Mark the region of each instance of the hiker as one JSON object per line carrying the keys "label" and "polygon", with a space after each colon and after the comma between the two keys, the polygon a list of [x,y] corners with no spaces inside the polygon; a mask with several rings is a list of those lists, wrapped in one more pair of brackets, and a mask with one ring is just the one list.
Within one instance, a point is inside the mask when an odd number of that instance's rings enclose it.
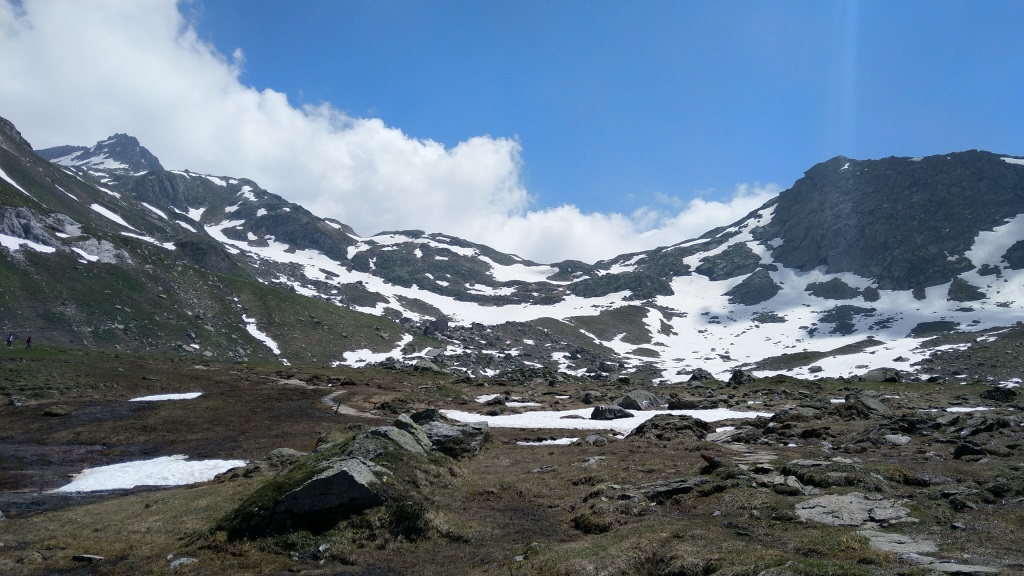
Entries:
{"label": "hiker", "polygon": [[14,338],[13,333],[8,333],[6,341],[7,347],[7,348],[11,348],[13,343]]}
{"label": "hiker", "polygon": [[26,344],[25,349],[29,349],[31,348],[32,338],[31,336],[28,336],[26,340]]}

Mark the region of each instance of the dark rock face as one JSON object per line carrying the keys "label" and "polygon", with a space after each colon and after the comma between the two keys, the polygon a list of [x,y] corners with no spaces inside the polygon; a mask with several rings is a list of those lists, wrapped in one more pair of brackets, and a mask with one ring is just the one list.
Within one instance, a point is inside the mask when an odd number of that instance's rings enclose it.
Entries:
{"label": "dark rock face", "polygon": [[1014,270],[1018,270],[1024,268],[1024,240],[1015,243],[1003,254],[1002,259],[1007,262],[1007,268]]}
{"label": "dark rock face", "polygon": [[877,310],[874,308],[868,308],[851,305],[840,305],[829,310],[820,316],[820,322],[834,325],[830,332],[832,334],[837,334],[848,335],[854,333],[856,329],[854,322],[854,316],[873,316]]}
{"label": "dark rock face", "polygon": [[773,250],[773,258],[784,266],[807,271],[824,265],[829,273],[850,272],[877,280],[879,289],[908,289],[945,283],[973,266],[966,258],[948,258],[965,253],[971,246],[978,230],[990,230],[1024,211],[1024,166],[1007,163],[994,153],[971,151],[914,160],[894,157],[873,161],[856,161],[841,156],[815,166],[776,200],[776,209],[771,222],[751,232],[757,240],[767,241],[779,237],[784,242]]}
{"label": "dark rock face", "polygon": [[986,298],[985,294],[979,289],[960,278],[954,278],[950,285],[947,295],[947,299],[951,301],[963,302],[976,301]]}
{"label": "dark rock face", "polygon": [[767,270],[761,269],[754,272],[725,294],[729,297],[729,303],[752,306],[769,300],[779,292],[782,288],[773,281]]}
{"label": "dark rock face", "polygon": [[960,323],[953,321],[932,321],[930,322],[923,322],[918,324],[911,330],[910,335],[916,337],[923,337],[947,333],[955,331]]}
{"label": "dark rock face", "polygon": [[178,241],[174,246],[179,250],[183,260],[204,269],[220,273],[232,273],[238,268],[238,264],[233,260],[218,246],[212,242],[204,239]]}
{"label": "dark rock face", "polygon": [[825,282],[809,283],[806,288],[806,291],[817,297],[826,299],[837,300],[848,300],[857,298],[861,295],[860,291],[850,286],[837,277]]}
{"label": "dark rock face", "polygon": [[703,258],[698,266],[693,270],[697,273],[703,275],[714,281],[723,280],[755,272],[762,259],[752,251],[746,243],[738,243],[730,246],[718,254]]}

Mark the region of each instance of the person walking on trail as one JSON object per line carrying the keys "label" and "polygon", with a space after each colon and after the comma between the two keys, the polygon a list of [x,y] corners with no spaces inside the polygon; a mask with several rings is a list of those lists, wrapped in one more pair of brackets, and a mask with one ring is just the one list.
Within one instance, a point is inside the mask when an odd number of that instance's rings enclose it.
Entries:
{"label": "person walking on trail", "polygon": [[26,340],[26,344],[25,349],[29,349],[31,348],[32,338],[31,336],[28,336]]}
{"label": "person walking on trail", "polygon": [[11,348],[13,343],[14,338],[13,333],[9,333],[6,340],[7,348]]}

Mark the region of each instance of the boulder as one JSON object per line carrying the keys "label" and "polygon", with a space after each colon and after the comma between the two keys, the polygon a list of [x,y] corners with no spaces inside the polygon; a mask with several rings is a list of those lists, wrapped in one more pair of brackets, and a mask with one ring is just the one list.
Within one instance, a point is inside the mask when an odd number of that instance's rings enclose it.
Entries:
{"label": "boulder", "polygon": [[711,429],[709,424],[701,420],[688,416],[660,415],[645,422],[628,434],[626,438],[648,438],[663,441],[670,441],[676,439],[703,440]]}
{"label": "boulder", "polygon": [[421,359],[416,361],[412,364],[413,371],[427,371],[432,372],[443,373],[444,371],[434,363],[428,360]]}
{"label": "boulder", "polygon": [[996,387],[983,391],[980,395],[981,398],[997,402],[1004,403],[1015,401],[1018,395],[1016,391],[1009,388]]}
{"label": "boulder", "polygon": [[692,372],[690,376],[689,381],[708,381],[715,380],[715,377],[707,370],[702,368],[698,368]]}
{"label": "boulder", "polygon": [[903,381],[903,376],[900,370],[893,368],[876,368],[864,373],[861,377],[863,380],[871,382],[887,382],[898,383]]}
{"label": "boulder", "polygon": [[649,410],[661,408],[665,405],[657,396],[646,390],[636,389],[627,392],[622,396],[614,401],[615,405],[628,410]]}
{"label": "boulder", "polygon": [[414,413],[409,417],[415,424],[420,425],[435,421],[444,421],[446,420],[437,408],[428,408]]}
{"label": "boulder", "polygon": [[890,411],[880,399],[861,393],[852,393],[845,397],[846,405],[844,408],[856,410],[861,416],[868,417],[883,415],[888,415]]}
{"label": "boulder", "polygon": [[315,532],[321,532],[334,526],[340,518],[382,504],[386,501],[380,476],[387,474],[386,470],[360,458],[346,458],[333,463],[323,471],[278,499],[271,513],[268,526],[268,531],[275,532],[305,529]]}
{"label": "boulder", "polygon": [[477,454],[481,449],[489,434],[489,425],[485,422],[460,423],[452,422],[432,421],[422,425],[422,430],[429,439],[434,450],[455,458],[460,458]]}
{"label": "boulder", "polygon": [[591,415],[590,420],[610,420],[633,417],[635,415],[619,406],[607,406],[602,405],[595,407]]}
{"label": "boulder", "polygon": [[[600,447],[606,446],[610,442],[603,435],[599,434],[590,434],[584,439],[587,443],[593,446]],[[2,519],[1,515],[0,519]]]}
{"label": "boulder", "polygon": [[902,446],[907,444],[911,441],[911,437],[906,435],[898,434],[889,434],[883,436],[883,442],[888,445],[895,446]]}
{"label": "boulder", "polygon": [[393,426],[375,428],[368,432],[369,435],[386,440],[414,454],[425,454],[432,446],[429,440],[424,437],[426,444],[421,444],[416,437],[406,431]]}
{"label": "boulder", "polygon": [[[320,442],[313,454],[307,455],[288,449],[277,449],[267,456],[266,462],[289,462],[289,466],[247,498],[224,522],[223,526],[231,538],[257,536],[301,530],[319,533],[330,529],[345,517],[399,498],[414,487],[408,481],[410,471],[420,472],[437,466],[438,457],[427,455],[431,449],[456,457],[479,451],[488,431],[487,423],[450,423],[436,410],[427,410],[410,416],[401,415],[389,426],[378,427],[352,437]],[[387,454],[387,468],[377,464],[375,459]],[[417,419],[424,423],[423,427],[417,424]],[[394,475],[393,469],[403,473]]]}
{"label": "boulder", "polygon": [[289,448],[278,448],[266,454],[262,459],[263,461],[273,465],[285,465],[296,461],[309,454]]}
{"label": "boulder", "polygon": [[414,438],[419,445],[426,449],[432,449],[432,443],[421,427],[408,415],[402,414],[394,422],[395,427],[408,433]]}
{"label": "boulder", "polygon": [[756,381],[756,377],[750,373],[742,370],[734,370],[729,380],[729,383],[735,385],[743,385],[752,383]]}

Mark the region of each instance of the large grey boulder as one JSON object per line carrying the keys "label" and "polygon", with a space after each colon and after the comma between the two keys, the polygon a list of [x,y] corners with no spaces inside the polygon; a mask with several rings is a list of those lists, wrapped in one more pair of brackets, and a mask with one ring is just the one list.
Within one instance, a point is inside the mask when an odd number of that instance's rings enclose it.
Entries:
{"label": "large grey boulder", "polygon": [[387,426],[373,429],[368,432],[369,435],[386,440],[399,447],[415,454],[424,454],[431,446],[428,440],[425,446],[419,442],[415,436],[406,431],[393,426]]}
{"label": "large grey boulder", "polygon": [[595,407],[591,414],[590,420],[610,420],[633,417],[635,415],[619,406],[607,406],[601,405],[596,407]]}
{"label": "large grey boulder", "polygon": [[655,395],[647,390],[637,389],[629,391],[614,401],[615,405],[628,410],[652,410],[665,407],[665,403]]}
{"label": "large grey boulder", "polygon": [[990,400],[1002,403],[1015,401],[1018,395],[1016,391],[1009,388],[996,387],[983,391],[980,395],[981,398]]}
{"label": "large grey boulder", "polygon": [[278,499],[273,509],[268,529],[273,532],[303,528],[313,531],[325,530],[336,524],[339,518],[383,504],[387,499],[382,489],[381,476],[389,475],[386,470],[360,458],[348,458],[333,462],[330,466],[301,485]]}
{"label": "large grey boulder", "polygon": [[845,395],[846,410],[855,410],[865,417],[880,416],[888,415],[890,412],[889,408],[879,399],[862,393],[853,393]]}
{"label": "large grey boulder", "polygon": [[903,375],[900,370],[893,368],[883,367],[873,369],[866,372],[860,377],[864,380],[871,382],[887,382],[898,383],[903,381]]}
{"label": "large grey boulder", "polygon": [[461,458],[479,453],[489,434],[489,425],[485,422],[460,423],[456,422],[430,421],[420,427],[429,439],[434,450],[454,458]]}
{"label": "large grey boulder", "polygon": [[715,380],[715,376],[705,369],[701,368],[697,368],[692,372],[690,376],[689,381],[711,381]]}
{"label": "large grey boulder", "polygon": [[628,434],[626,438],[647,438],[662,441],[669,441],[677,439],[686,439],[695,441],[704,439],[711,429],[707,422],[688,416],[676,416],[667,414],[656,416],[646,421]]}

